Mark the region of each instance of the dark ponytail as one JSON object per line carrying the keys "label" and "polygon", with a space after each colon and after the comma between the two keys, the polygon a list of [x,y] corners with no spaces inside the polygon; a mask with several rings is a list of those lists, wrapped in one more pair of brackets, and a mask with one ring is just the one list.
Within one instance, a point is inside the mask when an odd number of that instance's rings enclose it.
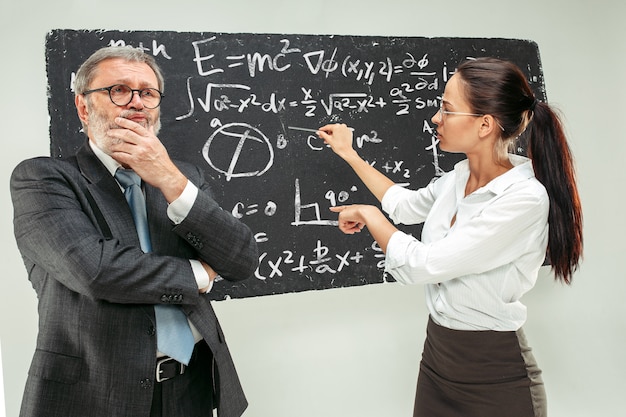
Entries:
{"label": "dark ponytail", "polygon": [[492,115],[503,128],[503,141],[510,147],[521,135],[528,140],[528,155],[532,160],[536,178],[545,186],[550,202],[549,221],[548,261],[551,265],[557,279],[569,284],[582,256],[583,241],[582,230],[582,210],[577,189],[573,159],[560,118],[546,103],[539,102],[535,97],[524,75],[518,67],[509,62],[493,58],[481,58],[464,62],[456,69],[464,83],[465,94],[475,113]]}
{"label": "dark ponytail", "polygon": [[547,191],[550,199],[548,259],[555,273],[556,277],[569,284],[573,273],[577,269],[579,260],[582,256],[582,210],[577,188],[572,154],[566,139],[560,118],[547,104],[539,102],[535,107],[531,120],[527,128],[529,144],[528,156],[532,159],[536,178],[543,184]]}

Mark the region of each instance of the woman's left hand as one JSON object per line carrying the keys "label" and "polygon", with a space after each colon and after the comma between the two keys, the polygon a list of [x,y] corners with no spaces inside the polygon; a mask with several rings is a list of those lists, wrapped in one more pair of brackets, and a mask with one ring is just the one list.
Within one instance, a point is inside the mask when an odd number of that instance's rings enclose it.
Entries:
{"label": "woman's left hand", "polygon": [[331,207],[330,210],[339,214],[338,221],[339,222],[338,226],[341,231],[346,234],[350,234],[359,233],[367,225],[363,213],[364,209],[370,206],[360,205],[350,205],[348,206],[339,206]]}
{"label": "woman's left hand", "polygon": [[367,226],[370,233],[376,241],[383,252],[386,253],[388,243],[391,237],[397,230],[393,224],[389,222],[385,216],[378,207],[370,205],[348,205],[346,206],[339,206],[331,207],[330,210],[339,214],[338,219],[338,226],[341,231],[346,234],[353,234],[361,232],[362,229]]}

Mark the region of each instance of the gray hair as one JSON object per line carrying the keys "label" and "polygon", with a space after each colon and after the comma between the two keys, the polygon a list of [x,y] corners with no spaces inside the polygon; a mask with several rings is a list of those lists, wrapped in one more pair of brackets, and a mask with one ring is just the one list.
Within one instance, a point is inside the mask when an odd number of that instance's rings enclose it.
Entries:
{"label": "gray hair", "polygon": [[92,54],[79,68],[76,74],[74,85],[75,96],[82,94],[86,91],[97,74],[98,66],[101,62],[110,59],[121,59],[130,62],[146,63],[154,72],[158,82],[158,88],[162,93],[164,90],[164,78],[160,68],[153,57],[140,49],[127,46],[110,46],[101,48]]}

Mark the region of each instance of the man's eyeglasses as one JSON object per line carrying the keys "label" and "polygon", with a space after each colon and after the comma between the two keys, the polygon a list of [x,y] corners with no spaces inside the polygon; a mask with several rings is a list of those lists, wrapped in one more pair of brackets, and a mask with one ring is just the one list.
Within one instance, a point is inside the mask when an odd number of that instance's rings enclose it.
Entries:
{"label": "man's eyeglasses", "polygon": [[159,106],[164,95],[158,90],[153,88],[133,89],[126,85],[121,84],[118,84],[107,87],[99,88],[86,91],[82,94],[85,95],[96,92],[107,91],[112,102],[118,106],[127,106],[132,100],[135,92],[137,92],[144,106],[149,109],[153,109]]}

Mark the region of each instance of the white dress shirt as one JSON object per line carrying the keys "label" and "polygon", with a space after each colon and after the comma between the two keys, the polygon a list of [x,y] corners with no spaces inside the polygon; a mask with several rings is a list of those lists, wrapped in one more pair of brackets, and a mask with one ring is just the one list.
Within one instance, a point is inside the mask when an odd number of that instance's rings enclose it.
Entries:
{"label": "white dress shirt", "polygon": [[414,224],[424,222],[421,240],[400,231],[393,233],[387,247],[385,270],[402,284],[425,284],[426,302],[431,316],[436,323],[448,328],[460,330],[483,330],[514,331],[520,328],[526,320],[526,308],[520,301],[521,296],[533,287],[545,257],[548,239],[548,222],[549,200],[544,186],[535,178],[531,160],[521,156],[509,155],[510,160],[514,167],[466,197],[465,188],[469,175],[469,165],[467,160],[459,162],[454,169],[426,187],[414,192],[396,185],[391,187],[383,197],[382,208],[395,223]]}

